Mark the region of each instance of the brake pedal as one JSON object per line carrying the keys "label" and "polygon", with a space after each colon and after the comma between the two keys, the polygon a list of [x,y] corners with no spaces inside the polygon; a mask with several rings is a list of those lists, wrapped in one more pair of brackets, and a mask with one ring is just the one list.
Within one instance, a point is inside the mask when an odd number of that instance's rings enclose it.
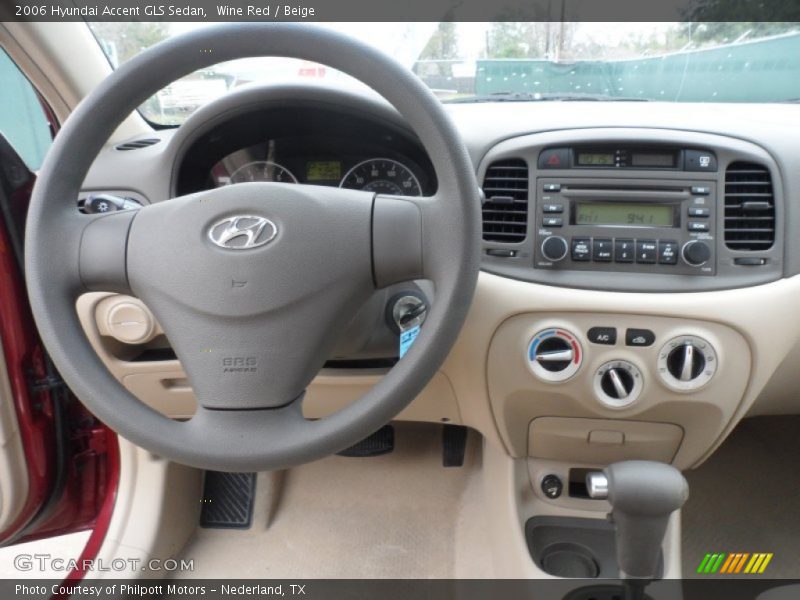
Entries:
{"label": "brake pedal", "polygon": [[337,453],[339,456],[350,457],[373,457],[391,453],[394,449],[394,428],[390,425],[386,425],[371,435],[350,447]]}

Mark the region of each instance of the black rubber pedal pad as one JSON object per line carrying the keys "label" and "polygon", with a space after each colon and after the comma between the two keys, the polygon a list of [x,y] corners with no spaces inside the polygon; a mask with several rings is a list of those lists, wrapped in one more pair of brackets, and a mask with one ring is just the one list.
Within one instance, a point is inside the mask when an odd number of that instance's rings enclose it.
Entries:
{"label": "black rubber pedal pad", "polygon": [[238,529],[249,529],[252,523],[254,502],[256,489],[256,473],[234,473],[210,471],[206,471],[200,525],[205,528]]}
{"label": "black rubber pedal pad", "polygon": [[394,449],[394,428],[390,425],[386,425],[366,438],[346,449],[337,453],[339,456],[350,457],[373,457],[391,453]]}

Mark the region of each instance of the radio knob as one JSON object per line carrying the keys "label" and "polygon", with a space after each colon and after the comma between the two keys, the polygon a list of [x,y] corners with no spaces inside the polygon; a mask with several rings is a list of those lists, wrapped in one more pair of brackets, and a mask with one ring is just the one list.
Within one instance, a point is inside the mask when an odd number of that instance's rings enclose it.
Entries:
{"label": "radio knob", "polygon": [[710,249],[706,243],[698,240],[693,240],[686,243],[682,249],[682,255],[685,262],[692,266],[698,267],[703,265],[710,259],[711,255]]}
{"label": "radio knob", "polygon": [[562,260],[567,256],[568,250],[568,245],[565,239],[559,236],[549,236],[544,241],[541,248],[543,257],[548,260],[555,262]]}

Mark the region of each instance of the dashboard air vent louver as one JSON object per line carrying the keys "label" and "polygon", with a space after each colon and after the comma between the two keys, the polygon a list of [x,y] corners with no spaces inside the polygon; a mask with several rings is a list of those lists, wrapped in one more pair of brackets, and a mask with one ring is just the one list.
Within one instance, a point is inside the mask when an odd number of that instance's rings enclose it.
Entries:
{"label": "dashboard air vent louver", "polygon": [[527,232],[528,194],[528,165],[523,159],[508,159],[491,163],[486,172],[483,185],[485,201],[482,207],[483,227],[483,239],[487,241],[510,243],[519,243],[525,239]]}
{"label": "dashboard air vent louver", "polygon": [[130,142],[124,143],[117,146],[116,145],[116,149],[120,151],[127,151],[139,149],[154,145],[160,141],[159,139],[155,138],[148,138],[146,139],[137,140]]}
{"label": "dashboard air vent louver", "polygon": [[734,162],[729,165],[726,171],[725,184],[724,238],[727,247],[732,250],[749,251],[767,250],[772,246],[775,238],[775,205],[771,177],[769,171],[762,165],[745,162]]}

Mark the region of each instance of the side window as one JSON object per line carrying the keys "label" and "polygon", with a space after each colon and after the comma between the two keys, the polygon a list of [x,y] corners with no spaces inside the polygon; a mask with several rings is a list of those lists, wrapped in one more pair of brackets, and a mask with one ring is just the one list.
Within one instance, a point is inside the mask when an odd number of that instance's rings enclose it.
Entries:
{"label": "side window", "polygon": [[30,170],[34,171],[40,168],[46,153],[52,142],[50,126],[44,110],[32,85],[6,53],[0,48],[0,131],[24,161]]}

